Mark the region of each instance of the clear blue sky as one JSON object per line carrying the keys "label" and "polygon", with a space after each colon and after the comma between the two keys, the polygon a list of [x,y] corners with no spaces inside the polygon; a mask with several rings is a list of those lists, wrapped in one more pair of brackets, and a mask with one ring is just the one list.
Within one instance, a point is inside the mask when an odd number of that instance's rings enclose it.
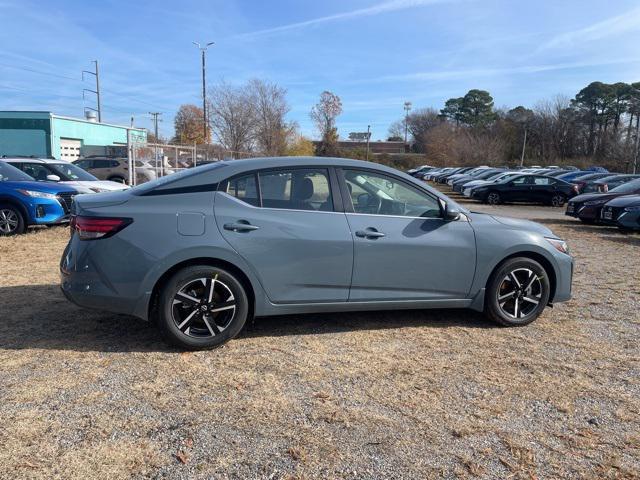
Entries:
{"label": "clear blue sky", "polygon": [[315,135],[308,113],[322,91],[328,89],[342,97],[344,112],[337,123],[342,138],[352,131],[363,131],[371,123],[374,139],[385,138],[389,123],[403,115],[402,102],[410,99],[416,107],[440,107],[447,98],[461,96],[473,87],[491,91],[497,107],[532,106],[557,94],[572,96],[590,81],[640,81],[640,5],[637,0],[333,0],[314,1],[290,0],[249,1],[245,0],[157,0],[153,2],[112,0],[89,1],[83,0],[0,0],[0,110],[50,110],[63,115],[82,116],[83,108],[82,87],[92,88],[90,81],[80,82],[80,73],[94,58],[100,61],[103,92],[104,121],[127,124],[132,114],[137,125],[151,128],[150,111],[163,111],[162,134],[173,133],[173,115],[181,103],[200,103],[200,57],[191,41],[216,41],[208,56],[208,82],[242,82],[253,77],[274,81],[286,88],[292,108],[288,119],[297,121],[305,135]]}

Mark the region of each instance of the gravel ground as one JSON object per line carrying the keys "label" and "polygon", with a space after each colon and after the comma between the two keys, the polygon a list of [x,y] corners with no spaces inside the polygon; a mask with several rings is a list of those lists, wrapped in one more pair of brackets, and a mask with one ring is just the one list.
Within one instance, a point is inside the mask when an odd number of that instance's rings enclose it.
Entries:
{"label": "gravel ground", "polygon": [[129,317],[83,310],[67,302],[58,290],[57,264],[69,233],[63,228],[39,230],[20,237],[0,240],[0,478],[243,478],[287,479],[310,478],[378,479],[449,478],[640,478],[640,236],[602,227],[584,226],[549,207],[525,206],[477,207],[482,210],[544,222],[568,242],[576,258],[573,301],[550,308],[536,323],[524,328],[498,328],[471,311],[413,311],[291,316],[256,320],[235,340],[213,352],[182,353],[166,348],[151,325]]}

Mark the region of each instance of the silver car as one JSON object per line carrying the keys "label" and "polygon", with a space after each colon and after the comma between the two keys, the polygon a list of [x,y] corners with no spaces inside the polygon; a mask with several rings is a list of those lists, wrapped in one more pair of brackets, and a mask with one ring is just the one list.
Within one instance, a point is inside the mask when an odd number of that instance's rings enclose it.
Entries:
{"label": "silver car", "polygon": [[573,262],[565,243],[547,228],[532,222],[466,211],[445,196],[408,175],[375,163],[334,158],[292,157],[226,161],[194,168],[121,192],[78,196],[74,204],[71,238],[61,260],[61,288],[68,298],[79,305],[155,320],[166,341],[185,349],[213,348],[237,335],[251,316],[387,309],[468,308],[485,312],[488,317],[506,326],[526,325],[538,317],[548,304],[570,299]]}

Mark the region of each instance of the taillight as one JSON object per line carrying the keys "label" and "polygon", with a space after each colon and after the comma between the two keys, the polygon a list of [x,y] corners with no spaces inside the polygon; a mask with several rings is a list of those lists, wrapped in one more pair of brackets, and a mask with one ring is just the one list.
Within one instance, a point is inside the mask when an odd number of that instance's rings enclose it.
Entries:
{"label": "taillight", "polygon": [[80,240],[92,240],[106,238],[112,236],[123,229],[133,221],[129,218],[86,217],[88,216],[72,216],[70,222],[71,232],[77,232]]}

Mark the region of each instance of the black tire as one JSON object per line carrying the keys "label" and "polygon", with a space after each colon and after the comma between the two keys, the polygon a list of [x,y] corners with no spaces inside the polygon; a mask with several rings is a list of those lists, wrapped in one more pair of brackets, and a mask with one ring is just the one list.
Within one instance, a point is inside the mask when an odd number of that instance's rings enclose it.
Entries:
{"label": "black tire", "polygon": [[[532,259],[525,257],[517,257],[505,261],[494,273],[488,283],[485,295],[485,313],[488,318],[504,326],[524,326],[534,321],[542,312],[548,303],[551,289],[547,272],[539,263]],[[530,289],[526,289],[528,280],[532,282]],[[510,297],[505,299],[512,290],[516,292]],[[512,273],[516,278],[519,284],[512,280]],[[530,272],[535,275],[534,279],[526,272]]]}
{"label": "black tire", "polygon": [[[179,348],[189,350],[199,350],[215,348],[233,338],[242,330],[249,313],[249,304],[248,297],[243,286],[236,276],[221,268],[203,265],[185,267],[176,273],[165,283],[160,292],[155,321],[165,341]],[[213,285],[212,302],[207,299],[209,285]],[[212,281],[207,284],[202,280]],[[233,302],[234,307],[228,306]]]}
{"label": "black tire", "polygon": [[502,201],[501,197],[499,192],[495,191],[491,191],[486,195],[485,199],[485,203],[492,205],[498,205],[503,202]]}
{"label": "black tire", "polygon": [[113,176],[108,178],[109,181],[113,181],[114,182],[123,184],[127,184],[127,182],[125,178],[120,176]]}
{"label": "black tire", "polygon": [[556,193],[551,196],[549,203],[550,202],[551,206],[556,207],[562,207],[566,203],[567,197],[564,195],[560,193]]}
{"label": "black tire", "polygon": [[10,236],[24,233],[26,226],[25,218],[19,208],[11,204],[0,204],[0,236]]}

